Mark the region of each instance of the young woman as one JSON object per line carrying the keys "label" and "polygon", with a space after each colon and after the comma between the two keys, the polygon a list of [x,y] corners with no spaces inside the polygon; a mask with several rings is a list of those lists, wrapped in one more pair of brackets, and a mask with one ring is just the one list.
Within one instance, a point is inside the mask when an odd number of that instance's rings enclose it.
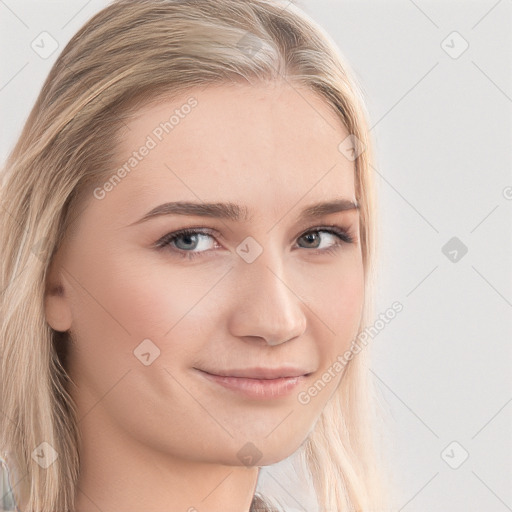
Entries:
{"label": "young woman", "polygon": [[266,0],[116,1],[93,17],[70,41],[54,65],[2,173],[0,225],[1,269],[1,384],[0,446],[9,469],[15,509],[24,512],[275,511],[272,499],[255,493],[260,468],[299,453],[312,479],[320,511],[385,511],[387,500],[372,432],[372,392],[367,366],[369,348],[361,345],[359,335],[372,319],[376,221],[371,144],[362,96],[349,68],[326,33],[291,3]]}

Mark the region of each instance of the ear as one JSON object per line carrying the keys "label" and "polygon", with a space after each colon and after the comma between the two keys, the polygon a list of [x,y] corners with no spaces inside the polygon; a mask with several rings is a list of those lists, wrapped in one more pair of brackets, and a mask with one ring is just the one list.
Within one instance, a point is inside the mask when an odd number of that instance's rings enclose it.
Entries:
{"label": "ear", "polygon": [[45,314],[47,323],[56,331],[64,332],[70,330],[72,323],[72,316],[69,298],[69,288],[67,282],[63,277],[63,272],[57,257],[52,262],[50,266],[46,281],[45,300]]}

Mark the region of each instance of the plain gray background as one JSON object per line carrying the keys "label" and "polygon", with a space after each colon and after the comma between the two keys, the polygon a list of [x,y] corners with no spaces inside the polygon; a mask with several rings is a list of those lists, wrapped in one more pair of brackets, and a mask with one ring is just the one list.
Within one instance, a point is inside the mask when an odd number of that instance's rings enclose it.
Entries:
{"label": "plain gray background", "polygon": [[[416,512],[499,512],[512,511],[512,406],[511,351],[512,329],[512,148],[512,1],[380,1],[304,0],[297,3],[330,34],[353,69],[364,91],[377,153],[376,173],[381,212],[382,241],[377,313],[386,311],[396,299],[403,304],[403,310],[372,339],[373,359],[371,370],[388,413],[384,446],[400,492],[395,511]],[[28,1],[0,0],[0,32],[2,55],[0,74],[0,158],[2,163],[14,143],[54,60],[74,33],[108,1]],[[312,511],[302,484],[287,479],[287,461],[263,470],[259,486],[286,501],[289,511]],[[57,51],[45,59],[30,46],[46,30],[59,44]]]}

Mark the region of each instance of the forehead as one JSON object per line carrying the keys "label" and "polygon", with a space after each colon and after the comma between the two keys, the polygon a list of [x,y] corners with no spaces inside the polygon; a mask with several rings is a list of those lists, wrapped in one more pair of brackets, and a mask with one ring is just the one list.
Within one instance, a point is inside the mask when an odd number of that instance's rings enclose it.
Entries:
{"label": "forehead", "polygon": [[258,85],[234,84],[193,89],[173,99],[159,98],[136,112],[123,131],[117,153],[116,169],[123,167],[128,171],[122,181],[110,195],[131,203],[146,202],[146,206],[170,200],[233,201],[246,204],[249,210],[269,210],[276,213],[301,201],[301,206],[320,200],[341,196],[354,200],[354,163],[339,150],[339,144],[350,134],[325,99],[309,89],[284,82]]}

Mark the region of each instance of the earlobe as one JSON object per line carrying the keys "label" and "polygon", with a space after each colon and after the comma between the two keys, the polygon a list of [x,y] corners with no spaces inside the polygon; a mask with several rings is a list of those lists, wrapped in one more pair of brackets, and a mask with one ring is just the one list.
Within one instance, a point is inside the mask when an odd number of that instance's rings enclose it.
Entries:
{"label": "earlobe", "polygon": [[68,297],[65,292],[65,288],[62,283],[61,276],[57,275],[55,267],[57,263],[54,261],[50,268],[49,274],[47,279],[44,302],[45,306],[45,312],[46,320],[50,327],[56,331],[65,332],[71,328],[72,320],[71,310]]}
{"label": "earlobe", "polygon": [[64,332],[70,330],[72,322],[71,310],[67,299],[64,293],[62,286],[59,285],[52,288],[45,297],[45,312],[46,320],[50,327],[56,331]]}

